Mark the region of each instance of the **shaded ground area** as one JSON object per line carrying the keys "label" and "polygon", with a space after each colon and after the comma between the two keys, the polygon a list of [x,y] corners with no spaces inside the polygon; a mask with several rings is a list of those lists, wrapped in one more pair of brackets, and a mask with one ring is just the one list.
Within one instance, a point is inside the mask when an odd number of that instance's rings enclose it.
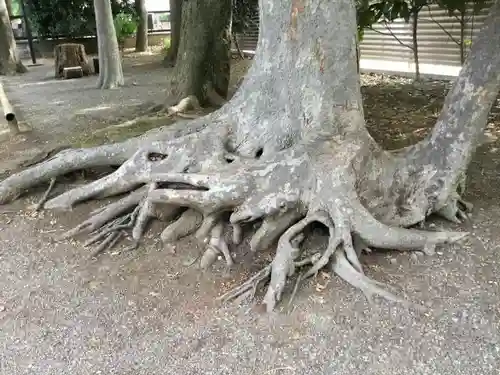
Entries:
{"label": "shaded ground area", "polygon": [[[271,254],[261,254],[257,260],[238,248],[236,260],[244,265],[228,277],[224,277],[221,269],[202,275],[191,264],[201,249],[191,238],[165,249],[154,236],[160,228],[160,223],[154,224],[144,245],[136,252],[125,253],[117,251],[95,260],[89,259],[90,251],[77,242],[55,242],[56,235],[78,223],[96,204],[77,207],[73,213],[32,213],[25,209],[37,197],[30,197],[0,208],[0,367],[7,374],[184,374],[305,374],[387,375],[404,374],[499,374],[500,352],[500,206],[498,202],[499,143],[495,133],[500,130],[500,118],[497,107],[492,114],[489,130],[491,142],[480,148],[470,171],[468,197],[476,206],[469,228],[474,235],[464,244],[440,249],[435,257],[418,257],[397,253],[378,253],[363,257],[367,275],[395,286],[395,291],[432,308],[427,314],[420,314],[383,302],[374,307],[368,305],[361,293],[347,286],[338,279],[322,274],[302,286],[292,309],[270,316],[262,315],[250,306],[217,306],[213,299],[222,291],[256,270]],[[363,88],[367,118],[374,136],[391,149],[420,139],[434,122],[446,89],[443,81],[414,85],[409,80],[365,75]],[[14,80],[9,85],[11,96],[31,110],[22,112],[44,140],[52,136],[65,140],[69,132],[85,128],[85,123],[72,124],[69,116],[56,116],[49,122],[44,122],[44,107],[49,117],[54,107],[47,98],[66,96],[63,91],[51,91],[55,84],[45,86],[44,98],[25,96],[29,92]],[[145,97],[133,86],[111,95],[90,90],[84,96],[77,87],[65,106],[75,111],[106,100],[100,95],[109,95],[107,101],[124,104],[126,98]],[[154,64],[130,78],[142,84],[149,97],[158,98],[162,89],[158,76],[167,78],[163,69],[146,73]],[[437,221],[430,224],[435,228],[449,225]],[[244,63],[236,66],[235,71],[244,71]]]}
{"label": "shaded ground area", "polygon": [[[123,89],[115,90],[101,90],[96,88],[97,76],[94,75],[78,79],[64,80],[54,78],[54,60],[43,58],[41,66],[31,67],[28,74],[9,78],[4,86],[10,101],[16,108],[16,113],[21,122],[21,126],[28,125],[33,131],[10,140],[0,129],[0,139],[9,140],[0,145],[0,160],[10,160],[9,170],[19,161],[47,149],[51,149],[54,144],[65,145],[87,146],[108,141],[114,141],[140,134],[152,127],[168,124],[169,120],[162,119],[158,122],[139,123],[125,132],[120,129],[103,132],[96,135],[96,131],[132,119],[148,110],[152,105],[159,104],[174,105],[169,100],[169,76],[171,69],[164,68],[156,47],[154,54],[126,53],[123,62],[125,85]],[[248,65],[245,61],[235,67],[231,86],[234,86],[239,75],[237,70]]]}

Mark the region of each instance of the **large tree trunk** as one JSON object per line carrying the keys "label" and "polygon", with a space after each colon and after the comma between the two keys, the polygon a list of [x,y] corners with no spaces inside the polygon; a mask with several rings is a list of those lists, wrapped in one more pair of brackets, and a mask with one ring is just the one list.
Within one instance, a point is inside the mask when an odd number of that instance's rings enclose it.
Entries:
{"label": "large tree trunk", "polygon": [[182,6],[183,0],[170,0],[170,23],[171,27],[170,36],[170,45],[164,60],[167,66],[175,66],[180,40],[181,29],[182,11]]}
{"label": "large tree trunk", "polygon": [[148,47],[148,31],[147,24],[148,12],[147,12],[145,0],[135,0],[135,6],[139,21],[138,23],[136,37],[136,44],[135,48],[136,52],[143,52],[147,51]]}
{"label": "large tree trunk", "polygon": [[9,16],[10,13],[7,7],[6,0],[0,0],[0,75],[12,75],[18,73],[25,73],[27,70],[20,60]]}
{"label": "large tree trunk", "polygon": [[[254,63],[234,97],[216,112],[187,124],[168,127],[125,142],[83,150],[67,150],[47,161],[7,178],[0,185],[0,203],[12,200],[28,188],[71,171],[107,165],[123,165],[110,175],[57,196],[45,204],[46,209],[68,209],[82,201],[130,192],[128,196],[106,207],[66,234],[98,233],[90,242],[100,242],[99,251],[114,245],[125,227],[132,228],[133,247],[137,245],[149,220],[156,217],[169,222],[161,236],[165,243],[193,232],[207,247],[199,266],[207,268],[221,255],[230,267],[233,261],[223,229],[232,226],[234,244],[242,242],[242,226],[256,222],[261,224],[250,240],[251,251],[264,251],[277,243],[275,260],[240,287],[223,297],[229,299],[242,294],[253,295],[260,281],[269,280],[264,302],[270,311],[281,298],[287,281],[305,267],[298,277],[298,281],[313,275],[332,261],[332,271],[370,297],[376,293],[388,299],[406,303],[364,275],[359,258],[362,250],[370,247],[408,251],[417,250],[432,254],[436,245],[456,241],[464,237],[463,232],[432,232],[403,228],[417,223],[435,211],[451,219],[464,214],[456,188],[457,179],[467,166],[499,87],[500,64],[498,23],[500,18],[500,1],[494,5],[448,98],[433,134],[427,140],[393,154],[382,150],[366,130],[356,64],[356,26],[355,7],[351,0],[326,1],[318,0],[261,0],[261,30]],[[330,235],[326,250],[318,252],[300,248],[307,227],[313,222],[322,223]],[[195,10],[187,5],[186,14]]]}
{"label": "large tree trunk", "polygon": [[230,64],[230,30],[231,0],[184,0],[182,6],[181,32],[175,68],[173,74],[175,93],[178,99],[194,95],[202,105],[207,102],[212,92],[226,99],[229,86]]}
{"label": "large tree trunk", "polygon": [[94,0],[94,4],[98,43],[99,65],[99,72],[98,87],[105,89],[110,89],[115,88],[124,84],[124,80],[122,68],[121,59],[113,18],[111,4],[110,0]]}

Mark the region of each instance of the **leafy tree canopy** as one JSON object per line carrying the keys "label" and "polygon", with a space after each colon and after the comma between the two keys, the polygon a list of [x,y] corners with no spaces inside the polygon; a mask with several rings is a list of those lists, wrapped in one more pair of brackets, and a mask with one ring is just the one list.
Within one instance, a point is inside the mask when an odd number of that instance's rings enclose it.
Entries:
{"label": "leafy tree canopy", "polygon": [[[29,5],[33,26],[38,36],[47,38],[50,37],[78,37],[91,35],[95,35],[96,31],[94,7],[92,0],[30,0]],[[135,14],[134,5],[133,0],[111,0],[114,15],[121,13],[130,14]]]}

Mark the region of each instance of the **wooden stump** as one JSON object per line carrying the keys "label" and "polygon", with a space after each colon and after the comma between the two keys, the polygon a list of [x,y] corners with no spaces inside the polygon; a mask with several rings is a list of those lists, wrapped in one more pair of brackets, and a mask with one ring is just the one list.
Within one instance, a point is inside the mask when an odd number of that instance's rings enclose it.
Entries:
{"label": "wooden stump", "polygon": [[74,67],[67,67],[63,69],[63,75],[64,79],[80,78],[83,77],[83,71],[82,67],[78,66]]}
{"label": "wooden stump", "polygon": [[82,71],[82,75],[86,76],[91,74],[92,70],[87,58],[84,46],[82,44],[68,43],[64,43],[56,46],[54,51],[55,61],[55,77],[60,78],[64,77],[64,69],[66,68],[81,67]]}

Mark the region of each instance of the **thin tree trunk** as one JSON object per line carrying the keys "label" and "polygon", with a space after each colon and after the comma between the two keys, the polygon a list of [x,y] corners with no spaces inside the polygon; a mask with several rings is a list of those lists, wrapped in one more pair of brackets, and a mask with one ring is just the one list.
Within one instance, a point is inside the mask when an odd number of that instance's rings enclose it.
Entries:
{"label": "thin tree trunk", "polygon": [[466,56],[465,51],[465,42],[466,16],[466,7],[463,7],[465,8],[460,10],[460,21],[459,19],[460,27],[460,47],[459,45],[460,51],[460,59],[461,65],[463,65],[465,61]]}
{"label": "thin tree trunk", "polygon": [[357,69],[358,75],[360,72],[360,42],[358,38],[357,37],[356,48],[356,59]]}
{"label": "thin tree trunk", "polygon": [[415,10],[412,15],[412,44],[413,58],[415,66],[415,80],[418,81],[420,80],[420,72],[419,59],[418,36],[418,18],[419,10]]}
{"label": "thin tree trunk", "polygon": [[99,72],[98,87],[105,89],[110,89],[115,88],[124,84],[124,80],[122,68],[120,52],[113,20],[111,4],[110,0],[94,0],[94,4],[96,19],[97,36],[98,40],[99,68]]}
{"label": "thin tree trunk", "polygon": [[138,23],[136,37],[136,44],[135,48],[136,52],[143,52],[147,51],[148,47],[148,33],[147,24],[148,12],[147,12],[145,0],[135,0],[135,4],[136,10],[138,17]]}
{"label": "thin tree trunk", "polygon": [[230,68],[230,30],[231,0],[190,0],[183,2],[182,10],[181,33],[175,68],[173,74],[176,90],[176,94],[179,99],[191,95],[196,96],[202,105],[207,101],[209,91],[213,91],[222,98],[226,98],[228,92]]}
{"label": "thin tree trunk", "polygon": [[164,60],[165,64],[169,66],[175,66],[180,40],[181,29],[182,15],[182,5],[185,0],[170,0],[170,23],[171,27],[170,34],[170,45]]}
{"label": "thin tree trunk", "polygon": [[18,73],[25,73],[27,70],[20,60],[10,20],[8,8],[5,0],[0,0],[0,75],[12,75]]}

